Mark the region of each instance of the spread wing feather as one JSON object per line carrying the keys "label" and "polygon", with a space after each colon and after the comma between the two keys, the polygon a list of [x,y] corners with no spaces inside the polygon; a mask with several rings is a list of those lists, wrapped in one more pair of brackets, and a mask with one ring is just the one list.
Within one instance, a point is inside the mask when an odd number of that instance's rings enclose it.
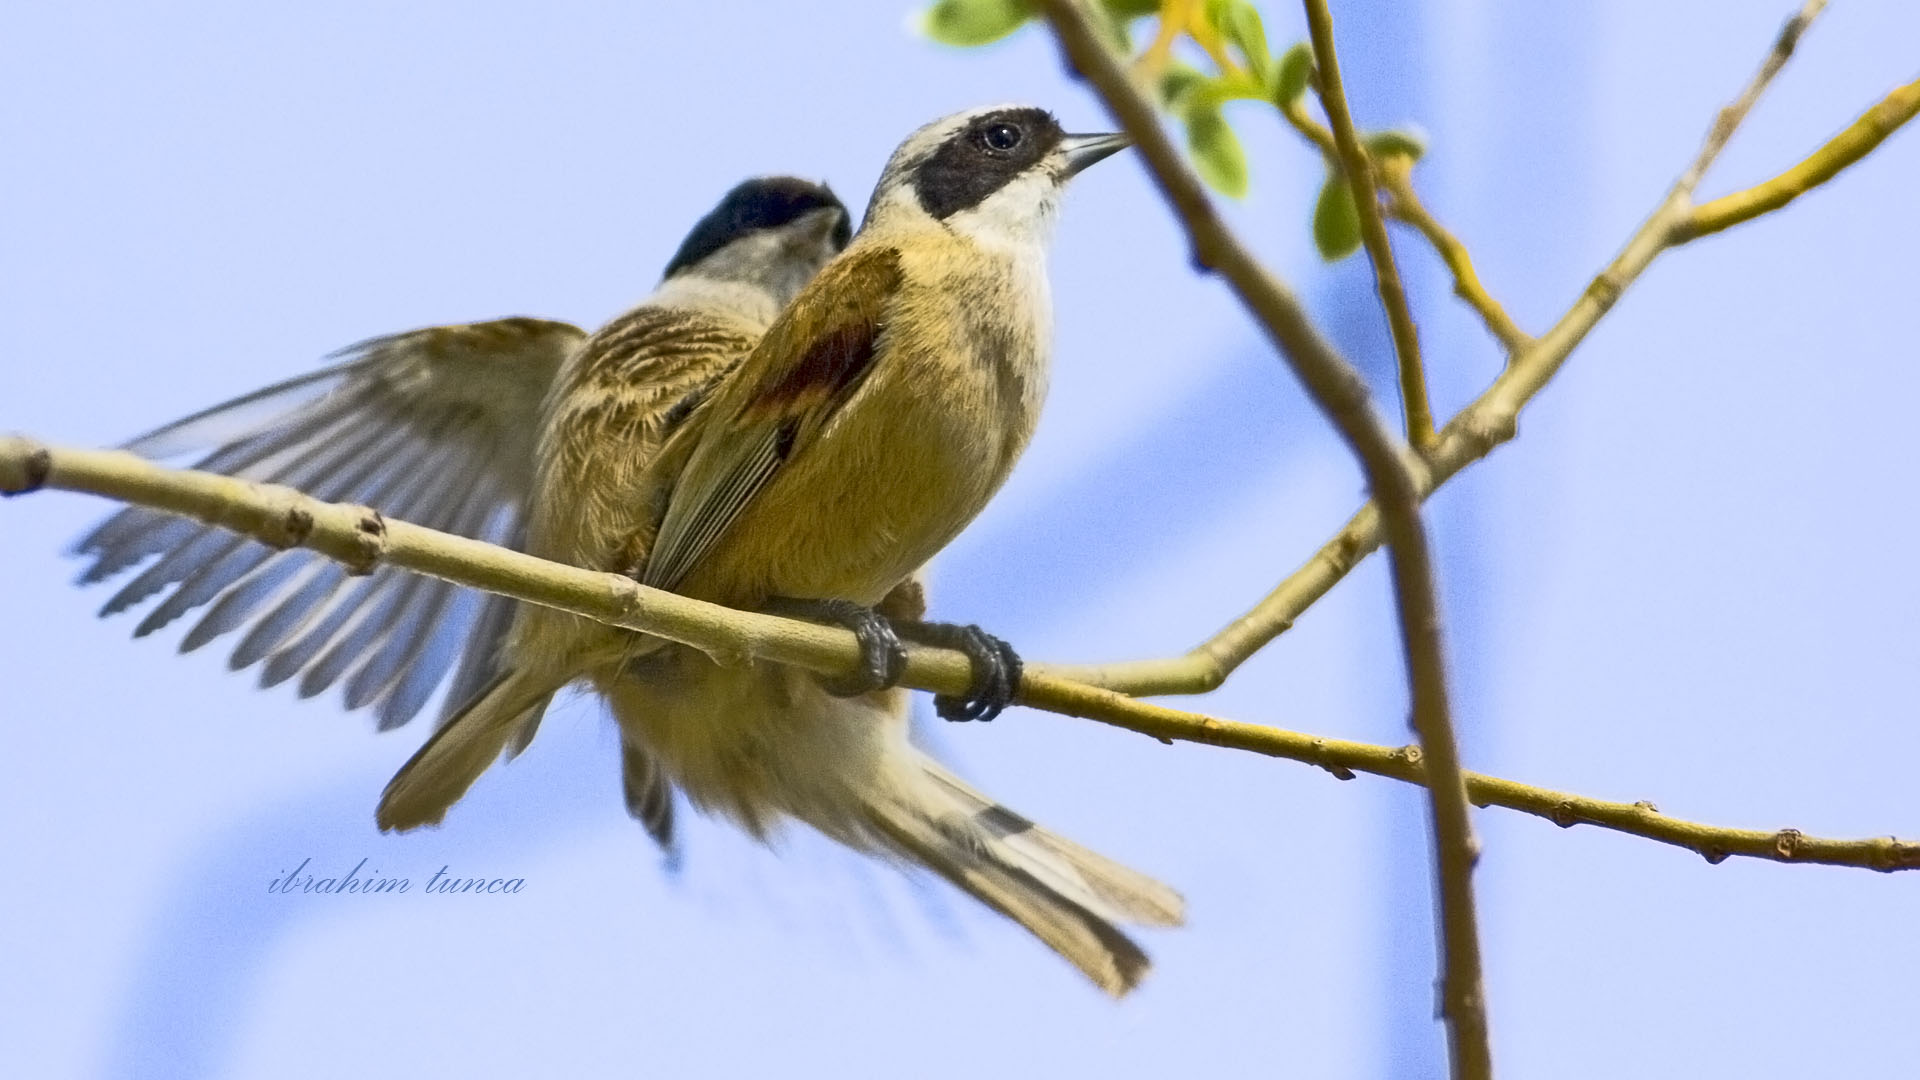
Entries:
{"label": "spread wing feather", "polygon": [[[196,468],[297,488],[324,500],[363,503],[410,522],[498,543],[519,541],[532,481],[540,404],[563,362],[587,336],[571,324],[513,317],[492,322],[428,328],[369,340],[334,354],[338,362],[175,421],[127,444],[129,450],[159,459],[204,450]],[[467,648],[451,706],[457,708],[486,673],[506,623],[501,607],[444,583],[386,569],[359,578],[307,551],[278,551],[211,527],[139,507],[116,512],[74,546],[89,561],[79,580],[97,582],[158,556],[105,604],[104,616],[166,592],[135,630],[141,636],[199,608],[207,609],[182,641],[182,650],[196,648],[226,632],[245,628],[230,661],[235,670],[264,662],[261,681],[268,686],[300,674],[302,694],[314,694],[344,678],[349,707],[375,706],[382,728],[413,717]]]}

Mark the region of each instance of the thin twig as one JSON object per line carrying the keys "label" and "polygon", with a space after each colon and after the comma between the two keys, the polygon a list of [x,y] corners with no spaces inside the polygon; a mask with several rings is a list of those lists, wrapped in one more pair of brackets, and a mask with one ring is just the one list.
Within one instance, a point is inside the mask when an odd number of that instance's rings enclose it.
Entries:
{"label": "thin twig", "polygon": [[[625,577],[578,569],[383,517],[368,508],[325,503],[286,489],[188,470],[165,469],[123,452],[50,448],[21,437],[0,437],[0,494],[47,488],[97,494],[195,518],[279,547],[304,546],[361,573],[386,564],[683,642],[734,662],[749,657],[797,665],[832,675],[848,675],[858,662],[859,648],[848,631],[730,609],[638,586]],[[1771,832],[1726,828],[1668,818],[1643,803],[1610,802],[1469,772],[1465,781],[1473,803],[1518,811],[1567,827],[1584,823],[1692,851],[1715,863],[1728,856],[1891,871],[1920,870],[1920,844],[1885,838],[1846,840],[1812,837],[1791,828]],[[1343,780],[1362,772],[1422,786],[1427,780],[1418,747],[1392,747],[1328,738],[1173,709],[1061,677],[1059,669],[1037,664],[1028,667],[1018,700],[1029,707],[1085,718],[1156,738],[1223,747],[1316,766]],[[968,662],[958,652],[911,646],[905,684],[935,692],[962,693],[970,681]]]}
{"label": "thin twig", "polygon": [[1805,31],[1827,5],[1828,0],[1808,0],[1799,11],[1787,19],[1776,36],[1774,44],[1753,77],[1735,100],[1720,110],[1695,159],[1675,183],[1675,192],[1690,197],[1700,181],[1763,93],[1791,57]]}
{"label": "thin twig", "polygon": [[1341,167],[1357,209],[1362,242],[1373,267],[1378,295],[1387,319],[1396,354],[1408,442],[1420,451],[1429,448],[1436,437],[1418,339],[1418,333],[1392,251],[1390,239],[1381,215],[1373,164],[1359,137],[1348,106],[1334,42],[1331,16],[1325,0],[1303,0],[1318,73],[1315,86],[1328,120]]}
{"label": "thin twig", "polygon": [[1683,242],[1726,229],[1779,209],[1801,195],[1826,182],[1873,151],[1881,142],[1920,112],[1920,79],[1896,89],[1804,160],[1770,180],[1698,205],[1676,226],[1675,243]]}
{"label": "thin twig", "polygon": [[1411,181],[1412,162],[1404,158],[1390,158],[1377,163],[1378,179],[1389,195],[1388,211],[1395,218],[1419,232],[1440,256],[1454,279],[1454,295],[1474,310],[1511,358],[1531,346],[1533,339],[1511,317],[1480,281],[1465,244],[1434,217],[1419,197]]}
{"label": "thin twig", "polygon": [[[1692,238],[1684,225],[1695,212],[1687,183],[1695,184],[1733,133],[1723,123],[1729,115],[1742,117],[1781,66],[1822,2],[1809,3],[1783,27],[1765,62],[1733,106],[1722,111],[1696,159],[1607,267],[1597,274],[1555,325],[1514,358],[1492,385],[1442,429],[1436,447],[1425,455],[1426,470],[1418,476],[1421,498],[1516,434],[1519,413],[1555,376],[1575,348],[1659,254]],[[1236,618],[1183,656],[1055,669],[1067,677],[1136,695],[1205,693],[1219,686],[1242,663],[1291,627],[1296,619],[1382,544],[1385,534],[1377,500],[1361,507],[1328,542],[1249,611]],[[1842,166],[1858,159],[1913,116],[1902,88],[1854,127],[1891,125],[1868,144],[1857,135],[1836,137],[1843,150],[1832,159]]]}
{"label": "thin twig", "polygon": [[1283,117],[1295,131],[1322,151],[1330,166],[1337,166],[1339,160],[1339,150],[1330,131],[1311,117],[1306,111],[1299,99],[1281,103],[1279,107]]}
{"label": "thin twig", "polygon": [[[1572,795],[1470,771],[1464,775],[1469,798],[1475,805],[1500,807],[1536,816],[1565,828],[1585,824],[1633,835],[1692,851],[1715,865],[1730,856],[1868,868],[1886,872],[1920,869],[1920,844],[1887,837],[1854,840],[1818,839],[1793,828],[1769,831],[1724,828],[1666,817],[1649,801],[1626,803]],[[1196,742],[1319,766],[1341,780],[1361,772],[1422,785],[1427,779],[1419,746],[1392,747],[1320,737],[1173,709],[1061,677],[1054,668],[1028,671],[1022,700],[1054,712],[1095,720],[1162,739]]]}
{"label": "thin twig", "polygon": [[1450,715],[1440,623],[1428,539],[1420,516],[1421,464],[1382,420],[1359,373],[1319,334],[1296,297],[1255,258],[1223,223],[1199,179],[1160,125],[1153,105],[1128,77],[1122,60],[1107,47],[1077,0],[1042,0],[1044,10],[1071,62],[1090,82],[1145,159],[1155,181],[1187,231],[1198,265],[1221,272],[1358,458],[1377,501],[1392,554],[1391,571],[1412,703],[1412,719],[1426,762],[1440,889],[1440,920],[1445,948],[1442,1000],[1458,1062],[1486,1059],[1484,995],[1470,872],[1478,855]]}
{"label": "thin twig", "polygon": [[[1412,161],[1391,157],[1375,162],[1375,180],[1388,196],[1387,210],[1391,216],[1415,229],[1440,256],[1454,278],[1454,294],[1473,308],[1510,357],[1532,343],[1532,337],[1519,327],[1478,278],[1465,244],[1441,223],[1419,198],[1411,182]],[[1281,115],[1297,133],[1321,151],[1331,165],[1337,165],[1339,152],[1331,132],[1311,117],[1299,100],[1280,104]]]}

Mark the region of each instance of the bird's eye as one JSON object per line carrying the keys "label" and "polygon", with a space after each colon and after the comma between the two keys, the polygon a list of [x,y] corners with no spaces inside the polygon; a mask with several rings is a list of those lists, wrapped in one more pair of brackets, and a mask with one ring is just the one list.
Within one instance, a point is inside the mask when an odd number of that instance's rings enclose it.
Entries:
{"label": "bird's eye", "polygon": [[997,123],[985,129],[982,136],[984,143],[989,149],[1000,152],[1009,152],[1022,142],[1023,134],[1020,128],[1010,123]]}

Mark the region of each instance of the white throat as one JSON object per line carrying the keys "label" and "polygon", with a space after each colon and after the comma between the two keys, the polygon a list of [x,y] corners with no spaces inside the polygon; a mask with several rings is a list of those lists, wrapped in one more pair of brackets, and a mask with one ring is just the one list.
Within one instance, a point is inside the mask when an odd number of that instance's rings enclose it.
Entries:
{"label": "white throat", "polygon": [[1032,169],[1012,180],[976,205],[956,212],[946,219],[947,226],[985,248],[997,250],[1044,249],[1051,237],[1059,200],[1059,188],[1050,172],[1044,169]]}
{"label": "white throat", "polygon": [[779,313],[783,301],[761,285],[737,280],[719,280],[689,270],[667,280],[647,299],[648,303],[660,306],[689,308],[701,311],[731,315],[762,329],[769,325]]}

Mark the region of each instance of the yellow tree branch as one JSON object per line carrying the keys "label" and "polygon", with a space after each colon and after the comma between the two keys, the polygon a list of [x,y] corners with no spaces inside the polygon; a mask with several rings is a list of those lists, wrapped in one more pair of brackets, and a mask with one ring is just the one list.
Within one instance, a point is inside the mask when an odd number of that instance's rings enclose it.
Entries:
{"label": "yellow tree branch", "polygon": [[[1510,357],[1532,343],[1532,337],[1520,328],[1479,280],[1465,244],[1432,214],[1417,195],[1410,176],[1414,162],[1400,156],[1375,161],[1375,180],[1388,197],[1387,211],[1393,218],[1415,229],[1438,253],[1454,278],[1454,294],[1476,312]],[[1320,150],[1336,168],[1341,159],[1332,132],[1308,115],[1300,100],[1280,103],[1281,116],[1303,138]]]}
{"label": "yellow tree branch", "polygon": [[[1666,817],[1649,801],[1617,802],[1572,795],[1470,771],[1464,775],[1468,796],[1475,805],[1502,807],[1545,819],[1567,829],[1584,823],[1691,850],[1715,865],[1730,856],[1868,868],[1886,872],[1920,869],[1920,844],[1887,837],[1853,840],[1820,839],[1791,828],[1772,831],[1729,829]],[[1361,772],[1424,785],[1427,772],[1418,746],[1391,747],[1327,738],[1202,715],[1150,703],[1062,677],[1054,668],[1030,670],[1022,699],[1050,711],[1099,721],[1167,740],[1196,742],[1319,766],[1342,780]]]}
{"label": "yellow tree branch", "polygon": [[[1765,62],[1735,103],[1722,111],[1701,150],[1664,199],[1554,325],[1517,354],[1491,386],[1443,427],[1418,479],[1422,498],[1515,434],[1519,412],[1545,387],[1584,338],[1658,255],[1697,236],[1686,227],[1696,211],[1691,197],[1695,186],[1733,132],[1728,121],[1737,122],[1784,63],[1808,22],[1826,5],[1820,0],[1805,5],[1783,28]],[[1204,693],[1218,687],[1238,666],[1292,626],[1294,621],[1382,544],[1385,535],[1377,501],[1361,507],[1333,537],[1251,609],[1182,656],[1054,669],[1068,677],[1139,696]],[[1840,167],[1857,160],[1914,115],[1902,88],[1861,122],[1891,127],[1867,144],[1843,134],[1827,145],[1842,144]]]}
{"label": "yellow tree branch", "polygon": [[1675,244],[1733,227],[1786,206],[1791,201],[1834,178],[1837,174],[1864,158],[1890,135],[1920,112],[1920,79],[1896,89],[1800,163],[1770,180],[1696,206],[1675,227]]}
{"label": "yellow tree branch", "polygon": [[[1393,218],[1415,229],[1441,257],[1454,279],[1454,294],[1476,312],[1510,357],[1532,343],[1532,337],[1519,327],[1479,280],[1465,244],[1433,215],[1419,198],[1412,184],[1411,173],[1414,162],[1404,157],[1391,157],[1374,162],[1376,183],[1388,195],[1387,211]],[[1299,99],[1278,105],[1283,118],[1303,138],[1320,150],[1335,167],[1341,159],[1332,132],[1308,115]]]}
{"label": "yellow tree branch", "polygon": [[1325,0],[1303,0],[1318,74],[1315,86],[1327,116],[1340,164],[1357,208],[1361,237],[1374,271],[1377,292],[1388,322],[1397,360],[1407,439],[1417,449],[1426,450],[1436,439],[1415,321],[1396,265],[1377,196],[1378,185],[1373,164],[1356,131],[1348,105],[1334,43],[1331,16]]}
{"label": "yellow tree branch", "polygon": [[1281,103],[1279,107],[1283,117],[1301,136],[1321,150],[1331,164],[1337,166],[1340,160],[1338,147],[1331,132],[1311,117],[1299,99]]}
{"label": "yellow tree branch", "polygon": [[1674,186],[1674,191],[1689,196],[1767,88],[1789,60],[1806,30],[1827,5],[1828,0],[1806,0],[1801,9],[1787,19],[1776,36],[1775,41],[1759,68],[1736,99],[1719,111],[1696,157]]}
{"label": "yellow tree branch", "polygon": [[1512,318],[1481,282],[1465,244],[1436,219],[1420,199],[1411,181],[1412,160],[1404,158],[1388,158],[1377,163],[1380,184],[1389,194],[1388,211],[1394,218],[1416,230],[1440,256],[1454,280],[1453,293],[1475,311],[1511,359],[1531,345],[1533,340]]}
{"label": "yellow tree branch", "polygon": [[[1423,752],[1434,836],[1444,957],[1442,999],[1457,1064],[1488,1060],[1482,970],[1470,874],[1478,855],[1450,712],[1434,573],[1428,539],[1420,514],[1423,467],[1408,445],[1395,437],[1375,408],[1363,378],[1315,328],[1299,300],[1227,229],[1198,177],[1160,125],[1154,106],[1128,76],[1123,60],[1107,46],[1078,0],[1044,0],[1040,3],[1072,65],[1089,80],[1112,115],[1133,140],[1192,243],[1197,264],[1222,274],[1359,460],[1377,503],[1392,555],[1390,565],[1412,706],[1412,722]],[[1471,1067],[1464,1075],[1483,1076],[1487,1071]]]}
{"label": "yellow tree branch", "polygon": [[[163,468],[125,452],[52,448],[18,436],[0,438],[0,494],[21,494],[43,487],[96,494],[194,518],[278,547],[302,546],[364,573],[383,563],[684,643],[735,662],[750,658],[793,664],[831,675],[848,675],[859,662],[859,646],[846,630],[730,609],[643,587],[625,577],[579,569],[387,518],[368,508],[325,503],[286,488],[251,483],[209,473]],[[1891,871],[1920,870],[1920,844],[1888,838],[1849,840],[1817,838],[1791,828],[1770,832],[1719,827],[1664,817],[1648,803],[1609,802],[1469,772],[1465,781],[1473,803],[1519,811],[1565,827],[1587,824],[1690,850],[1716,863],[1729,856]],[[1169,708],[1062,677],[1057,669],[1032,664],[1023,680],[1019,701],[1027,706],[1108,724],[1168,742],[1176,740],[1239,750],[1316,766],[1342,779],[1366,773],[1419,785],[1427,781],[1418,747],[1391,747],[1327,738]],[[905,684],[934,692],[962,694],[970,683],[968,660],[958,652],[910,646]]]}
{"label": "yellow tree branch", "polygon": [[[1473,308],[1510,357],[1533,341],[1510,317],[1479,280],[1464,244],[1440,223],[1415,194],[1411,181],[1411,161],[1396,157],[1372,161],[1377,189],[1387,196],[1387,214],[1416,230],[1438,253],[1454,278],[1454,294]],[[1346,174],[1341,151],[1331,130],[1310,116],[1301,97],[1276,103],[1281,116],[1294,131],[1321,152],[1330,168]],[[1149,75],[1164,68],[1165,54],[1183,25],[1163,18],[1156,38],[1133,64],[1138,77]],[[1249,79],[1231,93],[1234,99],[1269,100],[1268,88]],[[1421,393],[1416,396],[1425,401],[1424,373],[1420,371]],[[1427,409],[1428,429],[1432,422],[1430,405]]]}

